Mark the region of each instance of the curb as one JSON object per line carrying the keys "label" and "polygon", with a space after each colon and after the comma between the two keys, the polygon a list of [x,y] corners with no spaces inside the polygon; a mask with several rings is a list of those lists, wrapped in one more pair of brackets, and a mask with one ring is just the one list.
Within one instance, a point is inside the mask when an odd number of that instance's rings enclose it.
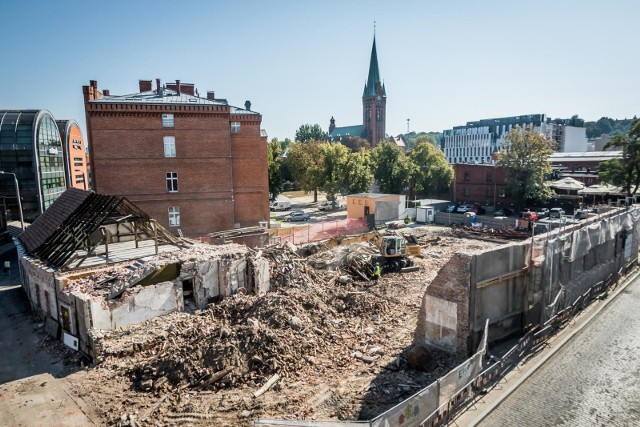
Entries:
{"label": "curb", "polygon": [[573,329],[564,337],[546,354],[521,377],[508,388],[504,390],[498,398],[493,402],[474,420],[468,425],[471,427],[477,426],[489,415],[521,385],[561,349],[566,344],[578,334],[585,326],[589,325],[596,316],[613,301],[635,280],[640,276],[640,270],[634,273],[630,276],[607,298],[587,317],[574,329]]}

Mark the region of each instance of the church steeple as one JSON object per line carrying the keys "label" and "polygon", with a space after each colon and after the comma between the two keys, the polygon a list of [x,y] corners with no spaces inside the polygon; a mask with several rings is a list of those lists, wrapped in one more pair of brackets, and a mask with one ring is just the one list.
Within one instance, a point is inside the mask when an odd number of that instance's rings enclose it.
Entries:
{"label": "church steeple", "polygon": [[380,77],[377,55],[375,32],[372,46],[369,70],[362,97],[363,103],[363,116],[364,136],[370,143],[374,147],[382,140],[386,137],[386,88]]}
{"label": "church steeple", "polygon": [[363,97],[368,96],[376,96],[376,87],[378,83],[381,83],[379,69],[378,65],[375,35],[374,37],[371,54],[369,70],[367,81],[364,88]]}

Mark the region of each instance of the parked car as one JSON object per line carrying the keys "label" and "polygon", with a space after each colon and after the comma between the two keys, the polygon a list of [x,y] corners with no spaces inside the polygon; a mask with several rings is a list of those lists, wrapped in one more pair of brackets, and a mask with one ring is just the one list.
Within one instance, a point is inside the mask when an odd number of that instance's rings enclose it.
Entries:
{"label": "parked car", "polygon": [[538,208],[536,211],[537,215],[541,218],[545,218],[549,216],[549,209],[547,208]]}
{"label": "parked car", "polygon": [[302,211],[293,211],[283,219],[286,222],[307,221],[309,221],[310,217],[309,214],[306,213]]}
{"label": "parked car", "polygon": [[497,210],[494,212],[494,216],[509,216],[513,215],[513,211],[507,208],[504,208]]}
{"label": "parked car", "polygon": [[579,220],[586,219],[587,219],[588,215],[588,211],[586,210],[576,210],[574,214],[574,218]]}
{"label": "parked car", "polygon": [[329,201],[325,201],[318,205],[318,209],[322,211],[326,211],[335,209],[339,209],[345,207],[345,204],[337,201],[333,202]]}
{"label": "parked car", "polygon": [[539,218],[536,212],[530,211],[526,211],[528,212],[522,212],[521,217],[522,219],[532,221],[537,221]]}
{"label": "parked car", "polygon": [[455,212],[456,208],[456,205],[449,205],[445,210],[445,212],[450,213],[451,213]]}
{"label": "parked car", "polygon": [[465,213],[471,211],[472,211],[473,207],[469,205],[460,205],[456,210],[457,213]]}
{"label": "parked car", "polygon": [[278,200],[277,200],[270,203],[270,210],[273,211],[279,211],[290,210],[290,201]]}
{"label": "parked car", "polygon": [[549,218],[561,218],[565,213],[565,211],[561,208],[551,208],[549,212]]}

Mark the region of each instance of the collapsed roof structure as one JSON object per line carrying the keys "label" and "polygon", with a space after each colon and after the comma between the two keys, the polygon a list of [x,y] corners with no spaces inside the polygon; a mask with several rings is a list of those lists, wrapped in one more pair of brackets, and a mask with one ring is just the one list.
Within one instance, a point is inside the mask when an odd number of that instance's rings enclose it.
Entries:
{"label": "collapsed roof structure", "polygon": [[17,243],[19,247],[22,283],[33,309],[45,318],[48,332],[57,338],[62,336],[66,344],[91,356],[95,351],[92,336],[106,330],[128,327],[148,319],[176,311],[189,311],[203,308],[214,300],[228,296],[241,289],[258,294],[266,292],[269,285],[269,273],[267,261],[249,251],[245,246],[234,244],[215,246],[191,242],[174,236],[147,214],[124,197],[97,194],[89,191],[69,189],[21,235]]}

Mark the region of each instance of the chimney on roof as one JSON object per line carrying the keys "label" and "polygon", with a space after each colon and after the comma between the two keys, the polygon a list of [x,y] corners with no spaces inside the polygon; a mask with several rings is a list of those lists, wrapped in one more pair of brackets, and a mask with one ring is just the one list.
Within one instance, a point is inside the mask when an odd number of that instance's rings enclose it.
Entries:
{"label": "chimney on roof", "polygon": [[176,89],[175,89],[177,93],[178,96],[179,94],[180,96],[181,92],[180,80],[176,80]]}
{"label": "chimney on roof", "polygon": [[103,91],[103,95],[105,96],[109,96],[110,95],[110,91],[108,89],[104,89]]}
{"label": "chimney on roof", "polygon": [[144,92],[151,91],[152,89],[152,81],[150,80],[139,80],[139,90],[140,92]]}
{"label": "chimney on roof", "polygon": [[97,80],[90,80],[90,86],[94,88],[95,89],[97,89],[98,85]]}
{"label": "chimney on roof", "polygon": [[248,100],[246,100],[244,106],[245,104],[245,110],[250,111],[251,111],[251,102]]}
{"label": "chimney on roof", "polygon": [[213,91],[207,91],[207,99],[210,100],[215,100],[215,92]]}
{"label": "chimney on roof", "polygon": [[195,88],[194,84],[182,83],[180,86],[182,92],[185,94],[193,96],[195,93]]}
{"label": "chimney on roof", "polygon": [[161,88],[161,80],[158,78],[156,78],[156,91],[159,95]]}

